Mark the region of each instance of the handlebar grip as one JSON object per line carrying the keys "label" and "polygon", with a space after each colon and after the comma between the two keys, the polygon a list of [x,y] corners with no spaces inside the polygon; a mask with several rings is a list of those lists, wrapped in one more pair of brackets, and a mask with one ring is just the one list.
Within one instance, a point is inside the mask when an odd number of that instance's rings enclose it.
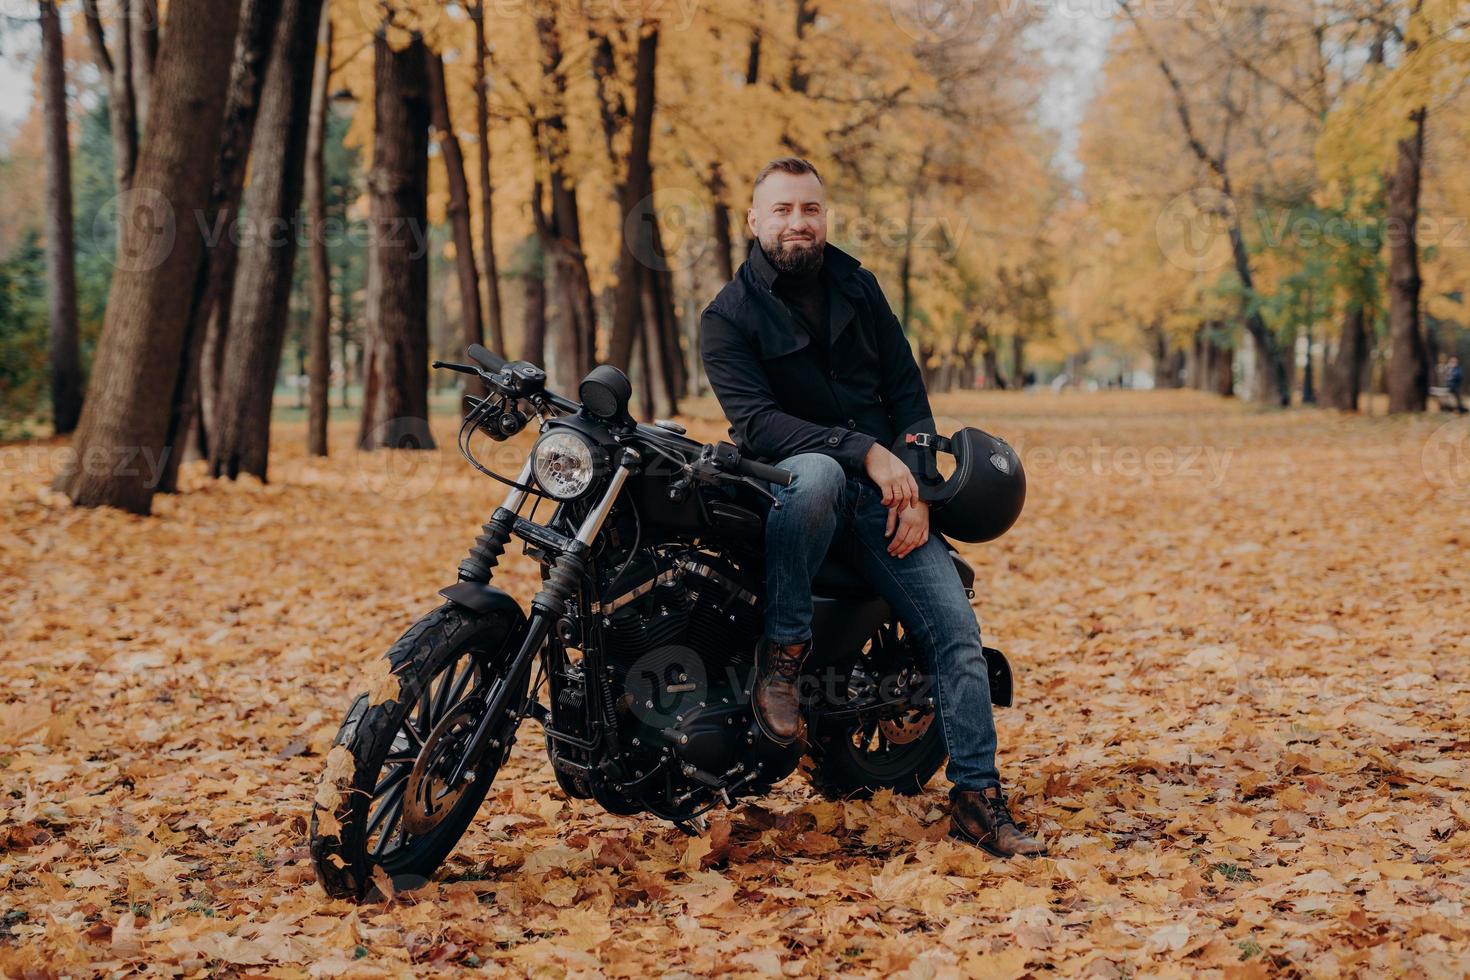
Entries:
{"label": "handlebar grip", "polygon": [[737,471],[743,475],[784,486],[789,486],[794,477],[793,473],[778,467],[743,458],[741,458],[737,466]]}
{"label": "handlebar grip", "polygon": [[471,344],[467,350],[468,356],[482,367],[493,373],[500,373],[508,362],[503,358],[479,344]]}

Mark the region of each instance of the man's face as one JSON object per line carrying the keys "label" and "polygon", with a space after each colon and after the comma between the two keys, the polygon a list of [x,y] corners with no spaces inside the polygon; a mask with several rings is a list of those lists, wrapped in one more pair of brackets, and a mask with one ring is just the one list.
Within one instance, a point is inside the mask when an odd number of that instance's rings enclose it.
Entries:
{"label": "man's face", "polygon": [[769,175],[755,190],[747,217],[749,229],[777,269],[784,272],[808,272],[820,267],[827,234],[824,189],[822,183],[811,173],[797,174],[777,172]]}

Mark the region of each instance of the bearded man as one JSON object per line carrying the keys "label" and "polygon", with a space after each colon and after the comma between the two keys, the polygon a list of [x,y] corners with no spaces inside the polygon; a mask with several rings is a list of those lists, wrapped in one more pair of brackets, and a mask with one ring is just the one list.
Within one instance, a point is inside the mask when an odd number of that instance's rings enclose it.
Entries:
{"label": "bearded man", "polygon": [[796,157],[767,163],[756,179],[746,221],[754,240],[747,260],[701,315],[701,351],[705,371],[744,455],[776,464],[795,476],[788,487],[771,487],[781,507],[772,509],[766,530],[767,581],[764,635],[757,651],[754,714],[766,735],[787,745],[803,736],[798,679],[812,642],[812,578],[838,535],[851,539],[863,575],[887,601],[928,658],[937,688],[937,710],[949,755],[947,774],[951,781],[951,836],[1002,857],[1043,854],[1046,847],[1017,824],[1009,810],[995,763],[996,740],[987,667],[976,618],[943,538],[929,533],[929,513],[910,467],[889,449],[905,432],[932,431],[933,419],[923,379],[901,327],[873,276],[857,259],[828,243],[824,184],[813,165]]}

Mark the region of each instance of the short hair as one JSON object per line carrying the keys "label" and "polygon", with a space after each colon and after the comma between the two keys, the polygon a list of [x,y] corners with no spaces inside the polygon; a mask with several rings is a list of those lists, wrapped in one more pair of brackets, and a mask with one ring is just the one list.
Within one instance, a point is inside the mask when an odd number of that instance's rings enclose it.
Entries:
{"label": "short hair", "polygon": [[822,184],[822,179],[813,164],[803,158],[795,157],[784,157],[771,160],[765,165],[758,174],[752,186],[752,192],[770,175],[777,172],[798,175],[810,173]]}

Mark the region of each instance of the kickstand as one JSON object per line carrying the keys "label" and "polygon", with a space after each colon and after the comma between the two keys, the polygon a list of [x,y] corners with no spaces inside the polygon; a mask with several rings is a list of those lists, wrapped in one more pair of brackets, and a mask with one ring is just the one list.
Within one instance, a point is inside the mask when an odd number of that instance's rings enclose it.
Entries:
{"label": "kickstand", "polygon": [[709,830],[708,820],[702,816],[695,816],[686,821],[678,821],[674,825],[687,836],[694,837],[702,836]]}

